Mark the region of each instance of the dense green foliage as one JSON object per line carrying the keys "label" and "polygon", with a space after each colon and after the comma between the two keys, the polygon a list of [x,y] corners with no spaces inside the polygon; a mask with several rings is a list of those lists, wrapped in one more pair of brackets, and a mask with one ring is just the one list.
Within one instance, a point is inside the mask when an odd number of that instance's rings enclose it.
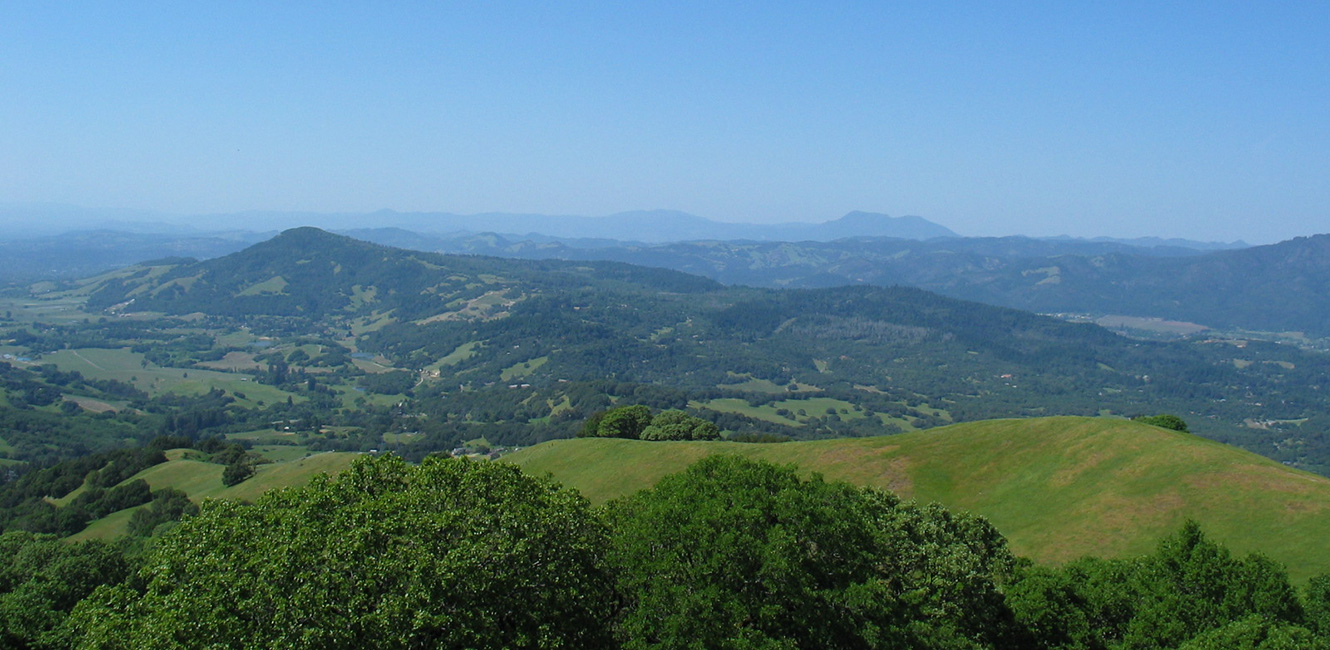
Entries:
{"label": "dense green foliage", "polygon": [[593,413],[578,433],[578,437],[604,437],[658,441],[677,440],[713,440],[720,438],[720,430],[714,423],[691,415],[680,409],[666,409],[652,415],[650,407],[642,405],[631,405]]}
{"label": "dense green foliage", "polygon": [[164,488],[152,493],[152,497],[147,506],[134,511],[128,525],[128,533],[133,536],[146,537],[152,535],[160,526],[178,521],[187,516],[191,516],[199,512],[198,506],[191,502],[184,492],[171,488]]}
{"label": "dense green foliage", "polygon": [[639,438],[643,440],[659,441],[672,440],[714,440],[720,438],[720,429],[713,423],[693,416],[681,410],[675,409],[669,409],[659,412],[653,416],[650,424],[641,431]]}
{"label": "dense green foliage", "polygon": [[215,500],[160,541],[133,582],[96,592],[76,613],[76,626],[84,635],[81,648],[270,647],[331,649],[445,647],[494,648],[601,647],[607,643],[606,623],[614,603],[609,578],[601,563],[606,533],[580,497],[554,485],[524,476],[512,466],[450,459],[427,459],[419,468],[392,457],[364,460],[336,479],[322,478],[303,488],[268,493],[253,506]]}
{"label": "dense green foliage", "polygon": [[69,544],[54,537],[23,532],[11,532],[0,535],[0,647],[20,649],[45,650],[72,647],[73,636],[65,624],[66,617],[77,604],[99,586],[119,583],[130,573],[130,564],[118,550],[100,542]]}

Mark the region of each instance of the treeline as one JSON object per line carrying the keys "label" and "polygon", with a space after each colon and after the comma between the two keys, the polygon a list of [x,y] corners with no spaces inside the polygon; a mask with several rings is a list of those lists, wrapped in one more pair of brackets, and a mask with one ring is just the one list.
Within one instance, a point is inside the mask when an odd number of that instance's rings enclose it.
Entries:
{"label": "treeline", "polygon": [[[148,502],[152,497],[150,487],[142,480],[123,485],[117,485],[141,470],[166,461],[160,448],[137,448],[104,452],[62,462],[51,467],[30,472],[13,482],[0,488],[0,530],[19,530],[37,533],[50,533],[65,536],[82,530],[91,520],[100,518],[112,512]],[[86,489],[65,506],[57,507],[47,499],[61,499],[86,484]]]}
{"label": "treeline", "polygon": [[363,459],[337,478],[319,478],[305,488],[267,493],[254,506],[216,500],[165,534],[141,556],[123,557],[102,543],[65,544],[23,532],[0,535],[0,624],[7,647],[128,648],[280,647],[285,648],[854,648],[1090,650],[1312,650],[1330,647],[1330,576],[1314,578],[1304,591],[1293,588],[1282,568],[1258,554],[1236,559],[1190,523],[1146,557],[1118,560],[1086,558],[1061,567],[1039,567],[1011,555],[1002,536],[982,518],[900,500],[881,490],[800,478],[792,468],[724,456],[710,457],[646,490],[594,509],[573,492],[500,463],[430,458],[417,467],[387,456]]}
{"label": "treeline", "polygon": [[[227,485],[235,485],[253,475],[255,466],[265,461],[240,445],[214,437],[197,439],[186,436],[161,436],[144,447],[121,449],[87,455],[30,471],[8,484],[0,484],[0,531],[19,531],[66,536],[82,531],[90,522],[114,512],[146,504],[150,505],[134,513],[129,526],[130,534],[147,537],[160,524],[178,520],[182,515],[198,511],[182,491],[169,488],[153,491],[143,479],[125,481],[143,470],[167,461],[165,449],[194,449],[199,460],[224,465],[223,482]],[[58,507],[51,500],[67,498],[76,491],[80,492]]]}

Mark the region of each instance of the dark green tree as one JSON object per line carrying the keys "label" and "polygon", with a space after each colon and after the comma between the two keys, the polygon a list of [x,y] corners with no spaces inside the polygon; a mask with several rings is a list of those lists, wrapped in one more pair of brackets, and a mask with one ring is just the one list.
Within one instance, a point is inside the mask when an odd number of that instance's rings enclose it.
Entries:
{"label": "dark green tree", "polygon": [[1181,432],[1190,432],[1187,423],[1181,418],[1175,415],[1169,414],[1161,414],[1150,416],[1138,416],[1131,419],[1141,423]]}
{"label": "dark green tree", "polygon": [[681,410],[669,409],[660,412],[653,417],[650,424],[642,430],[639,437],[644,440],[712,440],[720,438],[720,430],[714,423],[692,416]]}
{"label": "dark green tree", "polygon": [[198,514],[199,508],[188,497],[185,492],[172,488],[164,488],[153,493],[153,498],[150,503],[134,511],[128,525],[129,535],[145,537],[153,534],[157,527],[165,523],[180,521],[183,517]]}
{"label": "dark green tree", "polygon": [[[626,604],[617,631],[624,648],[749,648],[996,647],[984,637],[1000,629],[1003,613],[989,621],[993,606],[1004,612],[992,569],[1011,560],[998,536],[959,520],[938,520],[936,510],[906,506],[887,493],[814,479],[802,481],[792,469],[728,456],[713,456],[661,481],[653,488],[611,503],[606,511],[612,530],[610,561]],[[971,637],[970,612],[990,627]]]}
{"label": "dark green tree", "polygon": [[228,464],[224,470],[222,476],[222,481],[225,486],[234,486],[246,480],[254,475],[255,471],[254,465],[246,459],[241,459]]}
{"label": "dark green tree", "polygon": [[604,417],[607,411],[597,411],[588,417],[583,426],[577,433],[577,437],[598,437],[600,424]]}
{"label": "dark green tree", "polygon": [[1310,579],[1304,593],[1305,611],[1305,620],[1308,627],[1323,635],[1330,635],[1330,575],[1319,575]]}
{"label": "dark green tree", "polygon": [[652,417],[649,407],[642,405],[633,405],[612,409],[606,412],[600,421],[597,430],[597,437],[608,437],[634,439],[638,439],[643,431],[651,422]]}
{"label": "dark green tree", "polygon": [[[1008,603],[1038,648],[1150,650],[1179,647],[1202,638],[1207,647],[1223,647],[1221,639],[1257,639],[1258,644],[1268,636],[1314,634],[1316,596],[1308,595],[1311,617],[1306,616],[1283,568],[1258,553],[1235,559],[1223,546],[1207,539],[1196,522],[1188,522],[1178,533],[1162,540],[1156,553],[1142,558],[1122,560],[1082,559],[1060,569],[1038,568],[1021,571],[1018,579],[1006,589]],[[1299,627],[1310,618],[1312,631]]]}
{"label": "dark green tree", "polygon": [[1162,540],[1157,552],[1141,565],[1133,577],[1139,605],[1127,629],[1124,646],[1130,648],[1176,647],[1202,632],[1218,628],[1234,620],[1251,615],[1259,615],[1291,623],[1300,622],[1301,612],[1295,594],[1281,568],[1259,556],[1251,556],[1241,561],[1233,559],[1226,548],[1207,539],[1196,522],[1189,520],[1178,534]]}
{"label": "dark green tree", "polygon": [[1028,633],[1032,647],[1050,650],[1065,650],[1099,648],[1105,647],[1095,636],[1091,627],[1088,604],[1067,572],[1040,567],[1030,567],[1021,572],[1021,577],[1006,589],[1006,601],[1020,624]]}

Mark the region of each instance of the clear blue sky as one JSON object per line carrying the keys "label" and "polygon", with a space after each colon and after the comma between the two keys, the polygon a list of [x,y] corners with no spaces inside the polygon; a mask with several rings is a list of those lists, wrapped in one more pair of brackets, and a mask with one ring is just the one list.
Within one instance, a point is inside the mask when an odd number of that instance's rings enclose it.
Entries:
{"label": "clear blue sky", "polygon": [[541,3],[18,2],[0,7],[0,202],[49,202],[194,213],[252,210],[518,212],[598,215],[633,209],[673,208],[725,222],[824,221],[852,210],[921,215],[967,235],[1177,236],[1262,243],[1330,230],[1330,6],[1314,2],[997,2],[733,3],[717,2]]}

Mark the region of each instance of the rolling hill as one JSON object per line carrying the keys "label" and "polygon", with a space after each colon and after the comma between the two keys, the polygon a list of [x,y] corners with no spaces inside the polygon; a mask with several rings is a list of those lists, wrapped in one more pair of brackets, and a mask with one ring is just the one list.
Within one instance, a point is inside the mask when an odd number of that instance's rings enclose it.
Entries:
{"label": "rolling hill", "polygon": [[994,523],[1018,553],[1042,562],[1062,562],[1086,555],[1121,557],[1149,553],[1158,539],[1175,532],[1188,518],[1198,521],[1207,533],[1239,554],[1257,550],[1286,565],[1295,582],[1330,571],[1330,556],[1324,552],[1330,529],[1330,479],[1287,468],[1268,459],[1191,435],[1117,419],[1059,418],[973,422],[895,436],[772,444],[705,442],[654,442],[589,438],[548,442],[504,457],[533,475],[547,474],[598,502],[631,493],[710,454],[730,453],[798,467],[831,479],[888,489],[906,497],[982,514]]}

